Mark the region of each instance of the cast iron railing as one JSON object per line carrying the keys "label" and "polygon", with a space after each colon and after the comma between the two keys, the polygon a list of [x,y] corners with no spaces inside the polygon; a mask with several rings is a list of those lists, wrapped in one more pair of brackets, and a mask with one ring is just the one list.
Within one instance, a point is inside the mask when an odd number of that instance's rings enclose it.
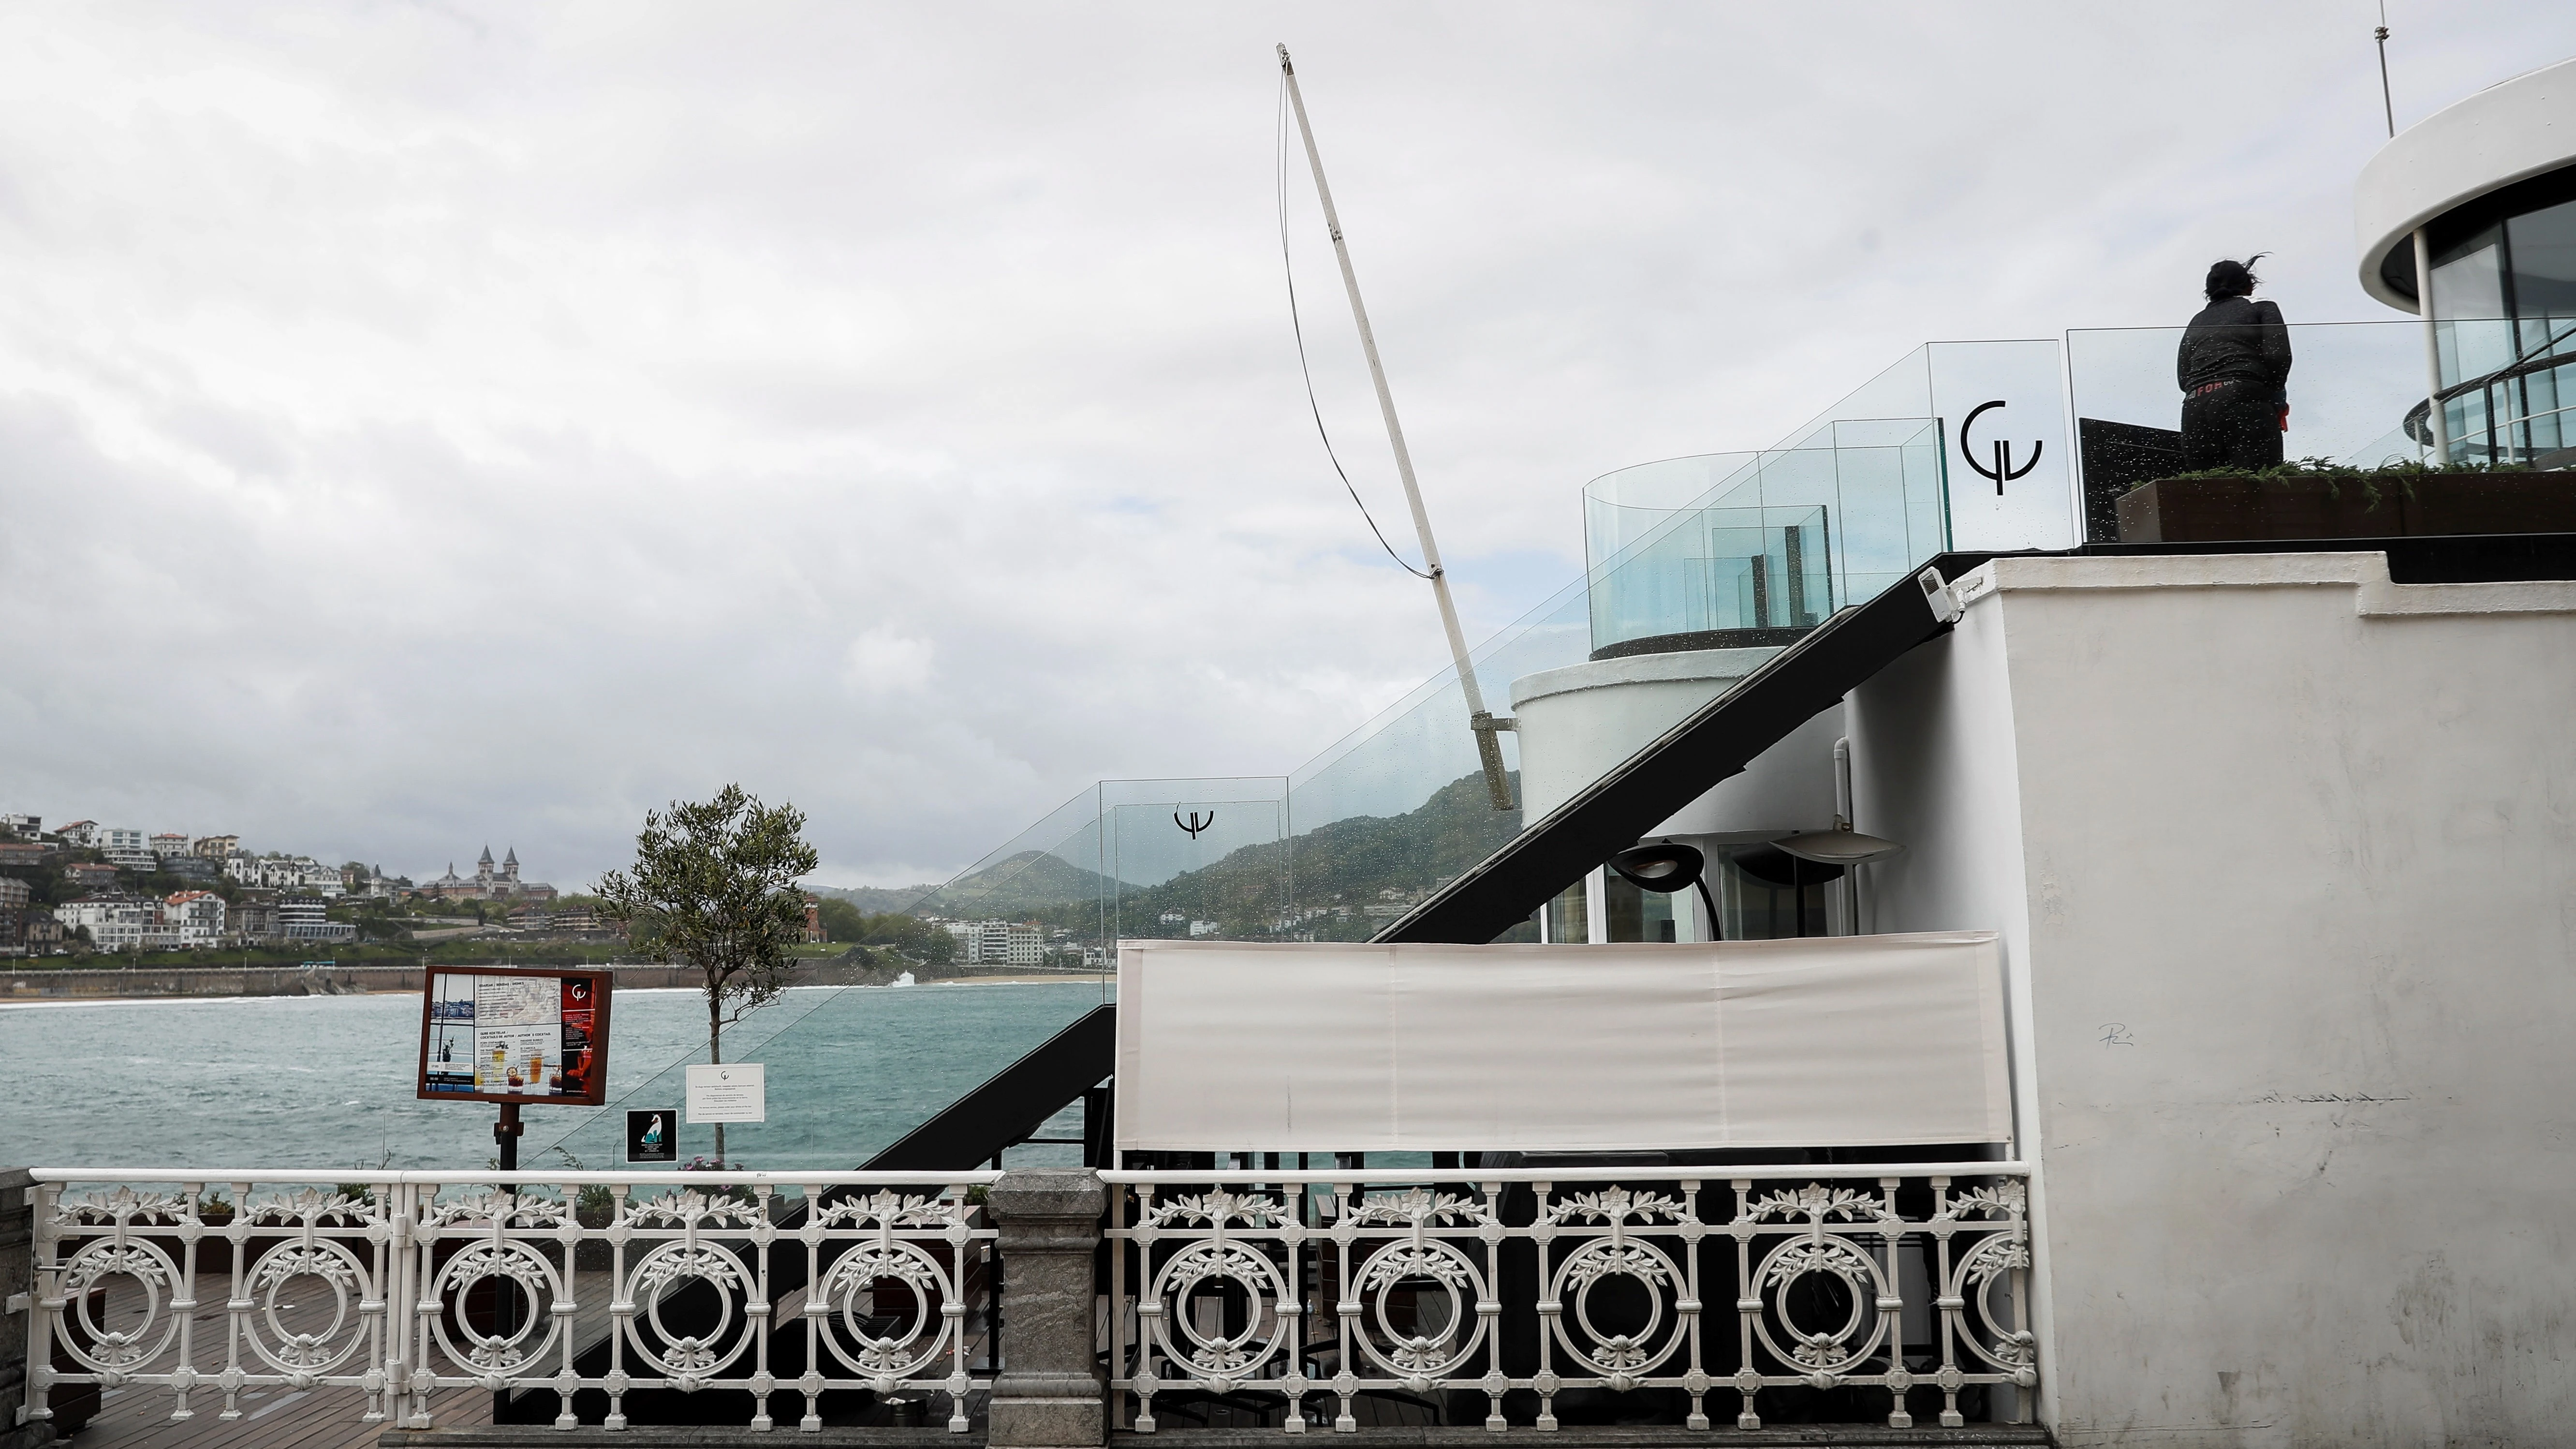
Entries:
{"label": "cast iron railing", "polygon": [[1761,1427],[1756,1398],[1768,1391],[1882,1389],[1890,1427],[1909,1427],[1926,1410],[1944,1424],[2027,1417],[2038,1368],[2025,1305],[2030,1248],[2023,1165],[1997,1162],[1947,1165],[1501,1169],[1167,1170],[1110,1172],[1111,1299],[1106,1344],[1112,1390],[1132,1396],[1118,1421],[1143,1433],[1158,1427],[1157,1400],[1224,1408],[1225,1421],[1355,1430],[1364,1400],[1415,1410],[1414,1422],[1556,1429],[1566,1401],[1666,1390],[1686,1428],[1708,1429],[1711,1394],[1731,1394],[1738,1428]]}
{"label": "cast iron railing", "polygon": [[[770,1429],[774,1396],[800,1395],[801,1428],[818,1429],[825,1387],[946,1396],[948,1430],[967,1430],[971,1286],[990,1272],[994,1231],[974,1201],[1000,1173],[690,1173],[376,1173],[325,1186],[305,1172],[35,1171],[28,1419],[48,1419],[47,1395],[59,1385],[148,1386],[168,1393],[172,1420],[240,1418],[247,1389],[342,1390],[363,1403],[363,1420],[428,1429],[438,1389],[555,1389],[559,1427],[573,1427],[575,1393],[604,1393],[609,1427],[624,1427],[627,1396],[640,1390],[742,1390],[751,1394],[750,1428]],[[801,1368],[773,1373],[774,1317],[801,1326]],[[582,1352],[586,1326],[605,1342],[605,1357]]]}

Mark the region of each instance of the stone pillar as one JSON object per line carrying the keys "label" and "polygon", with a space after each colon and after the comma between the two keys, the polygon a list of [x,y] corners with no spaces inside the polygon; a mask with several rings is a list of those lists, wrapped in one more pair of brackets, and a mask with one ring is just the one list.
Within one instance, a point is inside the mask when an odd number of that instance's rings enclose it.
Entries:
{"label": "stone pillar", "polygon": [[1003,1279],[1000,1313],[1001,1368],[991,1394],[989,1444],[1052,1449],[1103,1445],[1108,1421],[1104,1384],[1097,1364],[1095,1262],[1106,1198],[1103,1182],[1091,1169],[1037,1169],[1008,1170],[989,1190],[987,1204],[996,1226]]}

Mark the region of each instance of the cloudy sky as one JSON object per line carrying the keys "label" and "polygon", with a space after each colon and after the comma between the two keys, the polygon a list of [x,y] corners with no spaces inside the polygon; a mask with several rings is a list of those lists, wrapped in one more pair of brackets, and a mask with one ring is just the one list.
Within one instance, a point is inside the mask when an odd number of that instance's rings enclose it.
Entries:
{"label": "cloudy sky", "polygon": [[[1921,341],[2181,321],[2211,257],[2268,249],[2270,290],[2298,320],[2387,316],[2353,282],[2349,183],[2383,137],[2369,4],[1311,5],[27,4],[0,13],[0,808],[207,834],[421,875],[514,843],[532,875],[573,886],[620,862],[646,807],[732,782],[808,809],[830,884],[943,878],[1097,777],[1286,772],[1438,667],[1445,655],[1423,590],[1379,554],[1317,449],[1291,351],[1274,218],[1275,40],[1292,46],[1472,636],[1500,625],[1580,571],[1579,484],[1627,462],[1768,443]],[[2576,6],[2393,3],[2398,122],[2576,48]],[[1400,500],[1305,183],[1289,189],[1320,388],[1360,484],[1409,554]]]}

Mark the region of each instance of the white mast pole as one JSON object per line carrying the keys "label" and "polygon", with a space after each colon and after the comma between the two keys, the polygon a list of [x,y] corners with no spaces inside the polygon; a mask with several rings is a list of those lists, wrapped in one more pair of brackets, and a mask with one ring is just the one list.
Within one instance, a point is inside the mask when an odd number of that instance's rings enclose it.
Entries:
{"label": "white mast pole", "polygon": [[[2441,399],[2438,329],[2433,309],[2432,272],[2427,228],[2419,225],[2411,236],[2425,355],[2428,396],[2428,424],[2436,464],[2446,466],[2450,463],[2446,412]],[[2374,32],[2383,86],[2384,117],[2389,138],[2394,139],[2393,98],[2389,83],[2386,46],[2391,33],[2386,22],[2386,4],[2381,0],[2380,23]]]}
{"label": "white mast pole", "polygon": [[1489,794],[1497,811],[1512,809],[1513,802],[1495,732],[1499,727],[1486,708],[1469,655],[1393,401],[1287,48],[1281,43],[1277,51],[1332,243],[1349,298],[1448,643],[1458,673]]}

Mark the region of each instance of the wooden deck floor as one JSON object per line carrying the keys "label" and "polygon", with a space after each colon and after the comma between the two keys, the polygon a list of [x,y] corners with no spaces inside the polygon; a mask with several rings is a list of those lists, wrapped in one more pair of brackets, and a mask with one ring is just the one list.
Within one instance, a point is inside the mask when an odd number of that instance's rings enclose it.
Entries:
{"label": "wooden deck floor", "polygon": [[[172,1421],[170,1392],[155,1386],[134,1386],[105,1392],[99,1414],[68,1443],[75,1449],[252,1449],[370,1449],[390,1424],[364,1422],[365,1398],[357,1390],[329,1388],[301,1392],[284,1388],[245,1391],[238,1400],[243,1416],[230,1422],[215,1417],[220,1402],[191,1394],[198,1411],[190,1420]],[[437,1424],[443,1428],[490,1425],[491,1395],[477,1389],[441,1390],[434,1403]]]}
{"label": "wooden deck floor", "polygon": [[[102,1392],[98,1413],[70,1441],[74,1449],[249,1449],[370,1449],[390,1422],[366,1423],[367,1396],[356,1388],[326,1387],[300,1391],[280,1386],[243,1390],[237,1401],[241,1417],[225,1421],[221,1391],[203,1387],[189,1393],[190,1419],[173,1420],[174,1392],[159,1385],[131,1385]],[[192,1315],[191,1339],[199,1346],[193,1361],[205,1373],[221,1368],[229,1326],[221,1292],[215,1292]],[[433,1400],[434,1422],[441,1427],[491,1424],[491,1394],[477,1388],[441,1389]],[[577,1343],[606,1324],[610,1287],[607,1273],[583,1272],[574,1277]],[[292,1286],[303,1290],[279,1315],[288,1332],[321,1333],[330,1323],[333,1303],[315,1280],[304,1279]],[[108,1325],[120,1328],[119,1304],[111,1286]],[[246,1363],[254,1357],[246,1347],[241,1354]]]}

